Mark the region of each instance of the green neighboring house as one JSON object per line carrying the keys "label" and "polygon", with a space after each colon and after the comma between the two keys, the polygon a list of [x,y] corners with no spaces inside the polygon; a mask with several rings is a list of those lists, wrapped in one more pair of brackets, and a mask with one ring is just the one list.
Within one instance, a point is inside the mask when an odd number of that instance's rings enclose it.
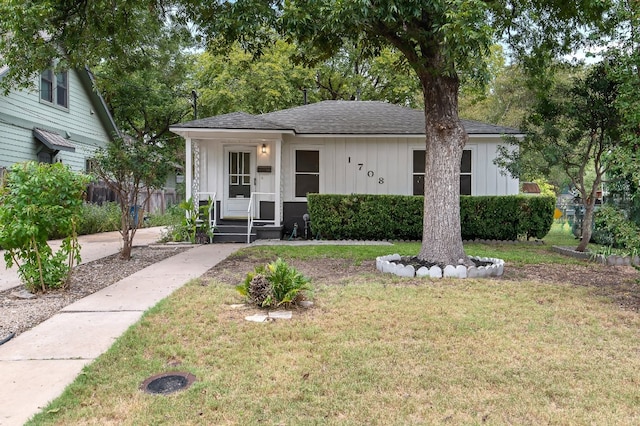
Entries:
{"label": "green neighboring house", "polygon": [[[104,146],[119,132],[104,100],[94,88],[93,76],[88,69],[73,70],[57,73],[50,69],[43,71],[31,89],[15,89],[5,96],[0,96],[0,170],[9,168],[14,163],[32,160],[48,163],[61,162],[68,165],[75,171],[87,171],[96,150]],[[0,80],[6,75],[8,67],[0,67]]]}

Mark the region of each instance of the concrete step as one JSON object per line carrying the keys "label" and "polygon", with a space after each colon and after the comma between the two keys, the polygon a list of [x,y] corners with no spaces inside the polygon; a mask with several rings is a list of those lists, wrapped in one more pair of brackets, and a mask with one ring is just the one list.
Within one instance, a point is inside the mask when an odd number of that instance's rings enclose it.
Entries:
{"label": "concrete step", "polygon": [[[214,233],[213,243],[247,243],[247,235],[246,231],[243,233]],[[250,242],[254,242],[257,238],[257,236],[254,232],[250,236]]]}

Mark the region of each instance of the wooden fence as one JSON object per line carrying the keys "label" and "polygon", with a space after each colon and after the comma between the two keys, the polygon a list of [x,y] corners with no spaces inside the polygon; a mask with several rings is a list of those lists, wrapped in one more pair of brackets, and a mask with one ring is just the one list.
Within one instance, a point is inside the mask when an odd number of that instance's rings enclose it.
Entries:
{"label": "wooden fence", "polygon": [[[154,214],[161,214],[165,213],[167,207],[178,202],[176,190],[172,188],[158,190],[152,191],[151,195],[147,197],[149,191],[141,190],[139,197],[139,203],[147,199],[143,211]],[[103,202],[109,202],[118,201],[116,193],[111,190],[104,182],[90,184],[87,188],[87,201],[101,205]]]}

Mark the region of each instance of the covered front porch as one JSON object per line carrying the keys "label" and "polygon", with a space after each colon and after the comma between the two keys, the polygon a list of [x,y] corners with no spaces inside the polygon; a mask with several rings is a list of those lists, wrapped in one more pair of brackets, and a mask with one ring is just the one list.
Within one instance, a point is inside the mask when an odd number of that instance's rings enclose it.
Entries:
{"label": "covered front porch", "polygon": [[250,135],[243,132],[218,132],[191,130],[185,136],[185,153],[186,157],[185,190],[187,199],[192,199],[196,206],[209,205],[209,225],[214,231],[213,242],[244,242],[249,243],[257,239],[280,239],[282,235],[282,205],[281,176],[282,142],[281,133],[269,133],[257,138],[255,132]]}

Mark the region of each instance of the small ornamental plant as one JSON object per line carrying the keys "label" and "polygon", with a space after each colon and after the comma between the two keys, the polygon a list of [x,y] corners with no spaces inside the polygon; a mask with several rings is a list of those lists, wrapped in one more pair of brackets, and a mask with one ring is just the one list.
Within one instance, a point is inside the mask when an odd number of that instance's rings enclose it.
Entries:
{"label": "small ornamental plant", "polygon": [[252,272],[248,273],[243,283],[236,287],[239,293],[247,298],[250,303],[264,308],[295,305],[304,300],[310,299],[313,293],[313,289],[308,278],[279,258],[277,260],[266,265],[262,265],[255,268]]}

